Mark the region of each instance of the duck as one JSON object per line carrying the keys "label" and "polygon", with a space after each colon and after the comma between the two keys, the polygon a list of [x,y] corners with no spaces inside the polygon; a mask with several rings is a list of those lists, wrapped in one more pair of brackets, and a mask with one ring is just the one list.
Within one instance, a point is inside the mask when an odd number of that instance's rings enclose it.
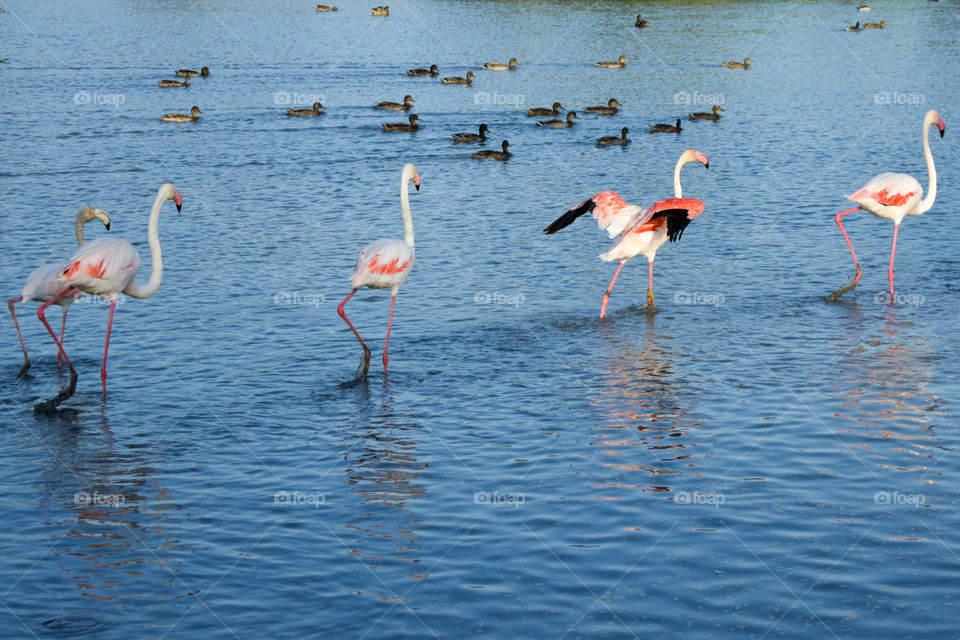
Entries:
{"label": "duck", "polygon": [[613,136],[602,137],[597,140],[597,145],[601,147],[612,146],[625,146],[630,143],[630,139],[627,138],[628,131],[628,127],[622,127],[621,134],[619,137]]}
{"label": "duck", "polygon": [[858,11],[869,11],[873,10],[873,7],[864,4],[858,6]]}
{"label": "duck", "polygon": [[690,120],[706,120],[717,121],[720,119],[719,112],[726,111],[718,105],[713,105],[712,112],[695,112],[690,115]]}
{"label": "duck", "polygon": [[417,76],[432,76],[434,77],[438,75],[438,67],[436,64],[431,64],[428,70],[424,68],[419,68],[407,70],[407,75],[412,77]]}
{"label": "duck", "polygon": [[184,76],[183,81],[171,80],[162,80],[158,82],[158,87],[189,87],[189,76]]}
{"label": "duck", "polygon": [[286,113],[289,116],[317,116],[324,115],[324,111],[325,107],[319,102],[315,102],[312,106],[312,108],[302,108],[288,109]]}
{"label": "duck", "polygon": [[649,26],[649,21],[642,19],[642,15],[638,14],[636,19],[635,26],[638,28],[644,28]]}
{"label": "duck", "polygon": [[556,119],[547,120],[538,122],[536,126],[544,126],[556,128],[573,128],[573,119],[580,119],[578,115],[573,111],[569,111],[566,116],[566,120]]}
{"label": "duck", "polygon": [[753,62],[751,58],[746,57],[743,62],[737,62],[733,61],[727,62],[723,62],[722,66],[729,68],[735,69],[739,68],[748,69],[751,63]]}
{"label": "duck", "polygon": [[612,98],[608,101],[607,106],[591,106],[586,108],[585,111],[599,115],[610,116],[616,115],[618,112],[618,107],[622,106],[616,99]]}
{"label": "duck", "polygon": [[336,6],[320,5],[316,5],[316,11],[321,12],[333,12],[338,11],[338,7]]}
{"label": "duck", "polygon": [[416,101],[409,95],[405,95],[402,103],[385,101],[377,103],[374,107],[376,109],[384,109],[388,110],[409,112],[410,108],[410,104]]}
{"label": "duck", "polygon": [[410,123],[386,123],[382,125],[383,131],[387,132],[394,131],[398,131],[413,132],[419,129],[418,121],[422,121],[416,114],[410,114],[408,119]]}
{"label": "duck", "polygon": [[517,58],[510,58],[508,64],[496,63],[484,63],[483,68],[491,70],[499,71],[508,70],[514,70],[518,63]]}
{"label": "duck", "polygon": [[610,61],[606,61],[596,62],[595,65],[599,67],[610,68],[624,68],[626,62],[630,60],[626,56],[620,55],[617,62]]}
{"label": "duck", "polygon": [[659,132],[670,133],[680,133],[682,129],[680,119],[677,120],[675,125],[661,124],[656,124],[651,126],[651,133]]}
{"label": "duck", "polygon": [[861,30],[860,26],[859,21],[854,25],[846,27],[846,31],[851,32],[859,31]]}
{"label": "duck", "polygon": [[483,159],[488,158],[500,161],[505,161],[512,155],[508,150],[509,144],[508,140],[502,140],[502,151],[483,150],[472,154],[472,158]]}
{"label": "duck", "polygon": [[455,144],[458,143],[485,142],[486,138],[486,134],[489,130],[488,126],[485,122],[479,125],[479,133],[457,133],[452,136]]}
{"label": "duck", "polygon": [[881,21],[880,23],[867,23],[863,25],[862,29],[882,29],[886,25],[885,21]]}
{"label": "duck", "polygon": [[389,6],[380,6],[371,9],[371,14],[374,16],[389,16]]}
{"label": "duck", "polygon": [[565,108],[558,102],[554,102],[551,108],[531,108],[526,111],[527,117],[544,116],[558,115],[560,110]]}
{"label": "duck", "polygon": [[195,70],[184,69],[180,69],[175,72],[175,75],[182,77],[195,77],[199,76],[204,77],[210,76],[208,67],[203,66],[199,72]]}
{"label": "duck", "polygon": [[449,84],[472,85],[472,79],[476,76],[472,71],[468,71],[465,77],[448,77],[442,78],[442,84]]}
{"label": "duck", "polygon": [[162,121],[171,122],[187,122],[200,120],[198,115],[203,113],[198,106],[193,106],[190,111],[190,115],[177,113],[167,114],[161,117]]}

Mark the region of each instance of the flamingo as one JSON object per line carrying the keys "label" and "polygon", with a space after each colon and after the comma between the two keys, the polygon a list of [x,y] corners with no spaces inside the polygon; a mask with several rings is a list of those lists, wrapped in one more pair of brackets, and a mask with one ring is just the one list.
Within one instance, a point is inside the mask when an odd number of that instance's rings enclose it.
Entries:
{"label": "flamingo", "polygon": [[[26,301],[46,302],[52,298],[64,288],[58,283],[57,278],[65,265],[61,263],[49,263],[34,270],[28,277],[20,296],[8,300],[8,307],[16,328],[24,356],[24,362],[17,376],[23,376],[31,366],[24,341],[15,312],[14,306],[17,302]],[[83,224],[95,220],[100,220],[109,231],[110,219],[107,213],[95,207],[83,207],[76,216],[75,231],[78,246],[84,243]],[[62,343],[67,313],[70,306],[76,299],[77,295],[71,295],[60,298],[57,303],[63,309],[60,339]],[[58,350],[58,365],[62,361]]]}
{"label": "flamingo", "polygon": [[862,277],[862,271],[850,240],[841,222],[842,217],[862,209],[878,217],[890,219],[894,222],[894,232],[888,273],[891,301],[894,295],[894,259],[899,226],[905,215],[920,215],[929,210],[935,202],[937,187],[937,175],[929,144],[929,126],[936,125],[942,138],[945,132],[945,125],[936,110],[930,110],[924,115],[922,134],[922,145],[928,171],[929,183],[926,197],[922,198],[923,189],[918,181],[908,174],[887,172],[879,174],[872,179],[863,187],[847,198],[857,203],[857,207],[836,214],[835,219],[844,237],[854,259],[856,271],[853,281],[829,295],[826,300],[835,300],[856,287]]}
{"label": "flamingo", "polygon": [[543,230],[546,234],[552,234],[567,226],[586,213],[592,213],[601,230],[606,230],[610,238],[620,237],[609,251],[598,256],[603,261],[619,260],[619,265],[603,297],[600,316],[603,318],[615,282],[624,263],[632,257],[643,255],[648,258],[649,280],[647,296],[648,311],[655,311],[653,288],[653,262],[657,251],[667,240],[674,241],[679,240],[688,224],[704,210],[704,204],[697,199],[683,198],[680,180],[681,169],[686,163],[699,162],[709,169],[709,162],[706,155],[693,149],[686,149],[680,156],[675,167],[674,176],[674,197],[658,201],[648,209],[626,203],[619,195],[612,191],[601,192],[569,210]]}
{"label": "flamingo", "polygon": [[72,256],[58,278],[63,290],[57,295],[40,306],[37,312],[38,316],[50,332],[71,372],[70,395],[75,390],[76,374],[63,348],[44,316],[46,308],[61,298],[79,291],[100,296],[111,301],[101,372],[102,394],[106,397],[107,357],[116,300],[120,293],[139,299],[151,297],[160,287],[163,271],[161,250],[158,233],[158,222],[163,202],[173,200],[179,213],[182,206],[182,196],[173,184],[165,183],[159,189],[151,211],[148,227],[148,233],[151,256],[151,276],[144,286],[135,281],[140,262],[140,255],[130,242],[120,237],[100,238],[84,244]]}
{"label": "flamingo", "polygon": [[346,316],[344,306],[357,292],[362,286],[374,289],[391,289],[391,302],[383,356],[384,376],[387,374],[389,339],[397,293],[412,269],[414,261],[414,233],[409,203],[408,182],[413,182],[415,188],[419,191],[421,179],[416,167],[410,163],[403,165],[401,177],[401,204],[404,229],[404,239],[383,239],[374,241],[362,249],[357,258],[355,270],[351,278],[353,289],[338,306],[337,311],[353,332],[362,346],[364,354],[361,366],[357,371],[355,382],[363,379],[368,371],[371,353],[354,326]]}

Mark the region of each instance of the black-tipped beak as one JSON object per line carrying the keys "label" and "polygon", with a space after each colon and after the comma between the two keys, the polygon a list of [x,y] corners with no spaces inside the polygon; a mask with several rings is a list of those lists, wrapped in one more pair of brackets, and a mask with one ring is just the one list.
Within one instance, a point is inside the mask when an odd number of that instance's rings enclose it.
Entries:
{"label": "black-tipped beak", "polygon": [[944,128],[939,130],[940,136],[941,138],[944,137],[945,131],[945,126]]}
{"label": "black-tipped beak", "polygon": [[709,169],[709,160],[705,165],[704,164],[705,168]]}
{"label": "black-tipped beak", "polygon": [[108,221],[105,226],[106,230],[109,231],[110,229],[110,224]]}
{"label": "black-tipped beak", "polygon": [[415,188],[418,192],[420,189],[420,185],[419,183],[415,183]]}
{"label": "black-tipped beak", "polygon": [[176,204],[176,207],[179,214],[181,211],[182,205],[180,204]]}

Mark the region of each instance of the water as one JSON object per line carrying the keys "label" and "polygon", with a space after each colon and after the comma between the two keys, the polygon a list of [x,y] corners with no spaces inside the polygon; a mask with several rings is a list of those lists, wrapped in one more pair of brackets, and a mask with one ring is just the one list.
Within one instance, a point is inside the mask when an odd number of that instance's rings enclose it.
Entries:
{"label": "water", "polygon": [[[4,637],[466,637],[922,637],[954,636],[958,572],[954,401],[958,397],[957,170],[958,15],[949,1],[880,7],[867,15],[834,3],[644,3],[650,29],[634,30],[635,7],[626,3],[413,2],[394,5],[388,18],[371,18],[368,6],[343,3],[336,14],[314,14],[311,3],[92,2],[61,4],[11,1],[4,5],[0,153],[2,277],[12,297],[34,265],[70,255],[75,210],[90,203],[111,213],[114,230],[139,246],[147,272],[146,217],[158,185],[171,180],[184,196],[183,214],[166,205],[159,225],[166,272],[158,295],[118,305],[104,402],[98,372],[108,307],[88,301],[72,309],[65,344],[80,374],[78,391],[53,417],[34,416],[33,407],[64,383],[51,342],[27,305],[20,314],[34,369],[20,380],[17,335],[8,325],[2,361],[0,622]],[[585,219],[549,238],[540,230],[568,207],[605,188],[643,205],[670,194],[672,165],[686,146],[708,153],[712,166],[684,169],[685,194],[703,200],[707,210],[655,262],[659,314],[642,313],[647,269],[640,258],[625,265],[603,322],[599,302],[615,266],[595,259],[610,243]],[[941,178],[936,206],[902,225],[896,263],[900,305],[883,304],[892,225],[861,213],[846,220],[865,271],[860,287],[836,304],[822,298],[853,275],[852,261],[832,218],[850,193],[880,170],[906,170],[927,184],[918,138],[922,113],[938,107],[948,135],[930,140]],[[418,261],[397,302],[388,380],[379,366],[390,296],[364,289],[347,307],[375,354],[368,383],[343,389],[359,362],[360,348],[336,313],[358,250],[373,238],[402,236],[397,183],[403,161],[416,162],[424,187],[411,195]],[[558,101],[579,110],[614,96],[625,106],[616,118],[585,117],[573,131],[538,130],[519,110]],[[491,149],[507,138],[515,155],[507,164],[475,161],[448,136],[488,123]],[[445,77],[516,56],[516,72],[480,72],[472,89],[406,77],[404,69],[436,63]],[[382,134],[379,123],[404,119],[369,107],[412,93],[424,127],[415,134]],[[716,100],[726,109],[721,123],[689,122],[680,136],[646,134],[646,126],[709,108]],[[213,73],[185,90],[156,88],[175,68],[205,66]],[[321,119],[287,119],[284,108],[318,99],[329,108]],[[161,123],[159,117],[197,105],[206,113],[196,125]],[[593,138],[615,134],[630,126],[630,148],[596,149]],[[889,23],[883,31],[845,33],[842,28],[864,18]],[[625,70],[596,69],[592,61],[630,56]],[[718,66],[746,55],[756,62],[746,73]]]}

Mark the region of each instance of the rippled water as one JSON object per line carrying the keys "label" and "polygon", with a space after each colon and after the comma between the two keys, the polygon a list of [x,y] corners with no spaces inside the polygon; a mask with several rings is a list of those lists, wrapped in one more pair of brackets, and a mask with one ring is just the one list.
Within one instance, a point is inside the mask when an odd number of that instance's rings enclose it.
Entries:
{"label": "rippled water", "polygon": [[[388,18],[372,18],[368,6],[345,2],[335,14],[315,14],[311,2],[10,2],[1,15],[0,202],[2,277],[12,297],[33,267],[71,253],[73,214],[85,204],[110,212],[113,231],[139,245],[147,272],[146,219],[157,186],[171,180],[184,196],[183,214],[166,205],[161,221],[165,281],[156,297],[119,304],[114,324],[107,400],[100,399],[98,370],[108,307],[90,300],[73,305],[65,344],[80,374],[79,390],[53,417],[34,416],[33,406],[65,382],[50,341],[27,304],[20,317],[35,366],[24,379],[15,331],[8,325],[3,360],[0,490],[5,524],[0,541],[0,625],[4,637],[518,637],[946,637],[957,633],[953,608],[958,580],[954,399],[958,397],[957,123],[959,14],[952,1],[903,3],[859,14],[852,3],[644,3],[650,29],[634,29],[635,4],[435,1],[396,4]],[[708,153],[712,166],[684,169],[685,194],[703,200],[707,210],[655,262],[659,314],[642,313],[647,268],[638,258],[625,266],[603,322],[598,307],[615,266],[595,259],[609,244],[587,220],[548,238],[540,230],[566,208],[608,187],[643,205],[670,194],[672,164],[686,146]],[[896,262],[899,305],[883,302],[892,226],[865,214],[846,218],[865,271],[860,287],[836,304],[822,298],[853,275],[849,253],[832,219],[848,194],[880,170],[908,170],[927,184],[918,138],[923,111],[938,108],[948,133],[930,140],[941,178],[936,206],[902,225]],[[424,187],[410,196],[417,236],[417,265],[398,298],[386,381],[379,360],[389,303],[387,292],[361,291],[347,309],[375,353],[368,383],[343,389],[359,362],[359,346],[336,312],[358,249],[373,238],[401,236],[397,182],[402,162],[416,162]],[[587,116],[572,131],[539,130],[520,110],[555,101],[577,110],[614,96],[625,106],[615,118]],[[507,164],[475,161],[448,136],[488,123],[491,149],[507,138],[515,155]],[[521,61],[515,72],[479,71],[473,88],[404,75],[404,69],[436,63],[446,77],[514,56]],[[379,124],[404,119],[369,107],[412,94],[424,127],[415,134],[382,134]],[[719,123],[689,122],[680,136],[646,134],[646,127],[716,103],[727,109]],[[177,67],[211,67],[186,90],[155,87]],[[319,99],[329,110],[321,119],[287,119],[283,109]],[[159,116],[197,105],[205,112],[198,124],[160,123]],[[631,127],[629,149],[597,149],[592,140]],[[883,30],[848,34],[842,27],[864,19],[888,22]],[[624,70],[596,69],[592,61],[630,56]],[[720,60],[755,59],[749,71],[723,70]]]}

